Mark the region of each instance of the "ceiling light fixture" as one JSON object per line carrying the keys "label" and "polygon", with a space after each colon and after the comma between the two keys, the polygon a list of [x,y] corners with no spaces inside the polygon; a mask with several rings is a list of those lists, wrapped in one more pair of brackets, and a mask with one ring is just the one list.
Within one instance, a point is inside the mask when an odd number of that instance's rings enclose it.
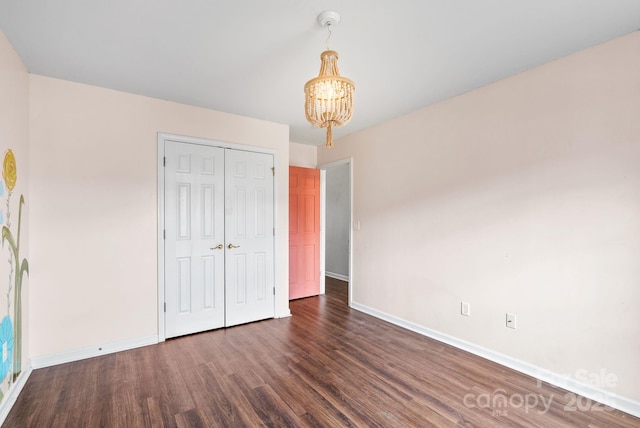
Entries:
{"label": "ceiling light fixture", "polygon": [[337,12],[325,11],[318,16],[318,21],[322,27],[328,27],[327,49],[321,55],[321,64],[319,76],[308,81],[305,85],[305,112],[307,120],[315,127],[327,128],[326,147],[333,147],[332,127],[338,127],[347,124],[351,119],[353,111],[353,96],[355,89],[354,84],[350,79],[340,76],[337,63],[338,59],[338,53],[332,50],[330,45],[331,37],[331,27],[340,22],[340,16]]}

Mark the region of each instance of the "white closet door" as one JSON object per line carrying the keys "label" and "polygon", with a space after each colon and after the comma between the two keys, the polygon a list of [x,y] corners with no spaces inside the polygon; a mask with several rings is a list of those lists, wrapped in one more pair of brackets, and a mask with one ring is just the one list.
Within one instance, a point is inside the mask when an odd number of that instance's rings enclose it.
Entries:
{"label": "white closet door", "polygon": [[165,145],[166,164],[165,169],[165,302],[166,306],[165,323],[165,334],[167,338],[223,327],[225,322],[224,286],[224,149],[208,146],[167,141]]}
{"label": "white closet door", "polygon": [[274,195],[273,155],[227,149],[225,161],[225,201],[226,270],[226,325],[230,326],[273,317],[275,313],[274,304],[274,211],[273,207]]}

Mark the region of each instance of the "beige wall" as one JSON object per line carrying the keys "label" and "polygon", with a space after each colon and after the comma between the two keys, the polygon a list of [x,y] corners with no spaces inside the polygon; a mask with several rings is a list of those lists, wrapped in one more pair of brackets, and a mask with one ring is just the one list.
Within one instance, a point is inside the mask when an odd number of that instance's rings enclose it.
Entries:
{"label": "beige wall", "polygon": [[[0,32],[0,173],[3,169],[2,163],[8,148],[13,152],[16,162],[16,176],[15,187],[10,191],[6,179],[0,174],[0,228],[7,226],[16,241],[18,240],[18,226],[20,222],[19,259],[31,262],[29,250],[30,227],[28,222],[32,204],[29,188],[29,89],[28,72],[2,32]],[[4,242],[0,249],[0,320],[9,315],[15,327],[16,321],[14,316],[16,263],[11,254],[8,243]],[[29,366],[29,316],[30,312],[29,299],[29,276],[24,274],[22,284],[22,372]],[[6,398],[11,382],[11,374],[7,373],[0,381],[0,392]],[[25,200],[21,220],[19,222],[19,203],[21,194]],[[0,333],[3,344],[7,337],[7,332],[3,329]],[[14,354],[17,350],[18,344],[15,335],[13,335]],[[0,351],[0,359],[5,357]]]}
{"label": "beige wall", "polygon": [[[553,372],[575,377],[577,373],[606,373],[618,376],[615,385],[594,385],[634,400],[640,400],[640,312],[637,307],[640,297],[640,32],[629,35],[341,139],[333,150],[318,149],[318,164],[353,156],[354,186],[354,221],[360,221],[362,230],[354,232],[354,302]],[[505,328],[505,312],[517,314],[518,329]],[[471,318],[460,316],[460,304],[463,300],[471,303]]]}
{"label": "beige wall", "polygon": [[38,357],[153,335],[157,334],[157,132],[163,132],[268,148],[277,150],[276,165],[277,229],[276,316],[288,314],[288,173],[289,152],[288,130],[286,126],[90,86],[35,75],[31,75],[31,131],[32,257],[35,268],[32,277],[32,357]]}
{"label": "beige wall", "polygon": [[289,148],[290,146],[290,157],[289,162],[290,166],[294,166],[308,168],[316,168],[317,164],[317,148],[316,146],[297,143],[291,142]]}

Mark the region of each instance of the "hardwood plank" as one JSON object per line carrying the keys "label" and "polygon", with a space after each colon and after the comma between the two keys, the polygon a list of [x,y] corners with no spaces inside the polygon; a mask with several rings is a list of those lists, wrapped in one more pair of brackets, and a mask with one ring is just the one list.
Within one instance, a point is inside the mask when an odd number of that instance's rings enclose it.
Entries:
{"label": "hardwood plank", "polygon": [[145,400],[143,404],[144,426],[147,427],[165,428],[164,420],[162,412],[160,400],[156,397],[150,397]]}
{"label": "hardwood plank", "polygon": [[[269,320],[173,339],[157,345],[37,370],[33,372],[3,426],[8,427],[233,427],[241,426],[351,427],[484,427],[488,426],[523,427],[639,427],[640,419],[611,409],[605,411],[569,409],[571,395],[565,391],[471,354],[348,308],[348,287],[342,282],[327,277],[327,295],[291,301],[292,318]],[[531,400],[526,406],[516,401],[518,397]]]}

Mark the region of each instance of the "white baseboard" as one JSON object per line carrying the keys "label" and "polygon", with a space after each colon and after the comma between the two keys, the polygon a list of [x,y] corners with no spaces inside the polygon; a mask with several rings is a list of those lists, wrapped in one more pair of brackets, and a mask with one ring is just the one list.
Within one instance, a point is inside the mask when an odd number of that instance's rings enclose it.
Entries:
{"label": "white baseboard", "polygon": [[27,369],[22,371],[16,382],[11,386],[6,396],[5,396],[0,409],[0,427],[3,424],[11,409],[15,403],[19,395],[27,381],[32,372],[32,368],[28,367]]}
{"label": "white baseboard", "polygon": [[61,353],[31,358],[31,364],[33,369],[41,368],[80,360],[108,354],[132,349],[159,343],[158,335],[150,336],[125,340],[108,344],[84,348]]}
{"label": "white baseboard", "polygon": [[352,301],[352,308],[388,322],[479,356],[530,376],[597,402],[640,418],[640,402],[633,400],[576,380],[562,374],[558,374],[531,364],[454,337],[419,325]]}
{"label": "white baseboard", "polygon": [[290,310],[285,311],[287,312],[283,312],[276,316],[275,318],[282,318],[291,317],[292,315],[290,311]]}
{"label": "white baseboard", "polygon": [[325,276],[336,279],[344,281],[349,282],[349,277],[345,275],[340,274],[326,271],[325,274]]}

